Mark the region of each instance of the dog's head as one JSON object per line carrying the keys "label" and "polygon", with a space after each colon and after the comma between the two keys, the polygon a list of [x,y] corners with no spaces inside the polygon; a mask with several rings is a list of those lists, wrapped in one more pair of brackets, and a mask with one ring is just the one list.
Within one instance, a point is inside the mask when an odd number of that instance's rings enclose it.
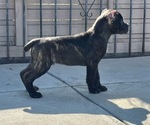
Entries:
{"label": "dog's head", "polygon": [[122,15],[117,11],[116,10],[108,9],[104,9],[99,17],[98,17],[93,26],[96,33],[109,32],[111,34],[125,34],[129,31],[128,30],[129,25],[126,23],[124,23]]}
{"label": "dog's head", "polygon": [[113,34],[126,34],[128,31],[128,27],[130,26],[126,23],[124,23],[122,15],[118,12],[119,11],[108,9],[106,9],[102,11],[102,15],[105,16],[108,22],[109,28],[110,28],[110,32]]}

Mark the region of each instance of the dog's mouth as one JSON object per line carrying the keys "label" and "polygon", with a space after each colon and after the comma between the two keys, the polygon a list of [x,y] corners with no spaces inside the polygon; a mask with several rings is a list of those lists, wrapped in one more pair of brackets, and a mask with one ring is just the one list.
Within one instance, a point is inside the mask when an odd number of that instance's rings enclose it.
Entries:
{"label": "dog's mouth", "polygon": [[117,33],[120,34],[127,34],[128,33],[129,25],[125,23],[124,24],[124,25],[117,30]]}

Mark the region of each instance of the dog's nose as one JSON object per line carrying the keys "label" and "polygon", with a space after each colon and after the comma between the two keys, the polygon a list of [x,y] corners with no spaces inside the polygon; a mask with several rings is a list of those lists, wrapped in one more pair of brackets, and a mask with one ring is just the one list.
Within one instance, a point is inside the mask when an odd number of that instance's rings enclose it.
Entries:
{"label": "dog's nose", "polygon": [[128,34],[129,28],[130,28],[128,23],[126,23],[126,28]]}

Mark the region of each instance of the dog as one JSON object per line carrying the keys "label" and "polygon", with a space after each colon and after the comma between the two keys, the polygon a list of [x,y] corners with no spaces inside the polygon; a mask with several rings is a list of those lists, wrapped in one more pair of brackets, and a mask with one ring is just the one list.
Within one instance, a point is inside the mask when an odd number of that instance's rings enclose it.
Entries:
{"label": "dog", "polygon": [[86,82],[88,87],[89,93],[94,93],[94,94],[106,91],[107,89],[106,87],[101,85],[100,80],[100,78],[98,70],[98,65],[101,59],[102,59],[106,52],[107,47],[107,43],[109,39],[112,34],[126,34],[128,31],[128,27],[129,27],[127,23],[124,23],[122,15],[116,10],[108,9],[104,9],[101,14],[96,20],[92,27],[85,32],[79,34],[67,36],[37,38],[33,39],[24,46],[24,51],[26,52],[30,50],[31,48],[31,60],[29,65],[23,70],[20,73],[21,78],[24,84],[26,89],[31,97],[34,98],[41,98],[42,94],[39,92],[37,92],[39,88],[35,86],[33,86],[33,81],[41,76],[47,72],[53,64],[57,63],[71,66],[78,65],[82,66],[86,66],[86,72],[87,70],[86,78]]}

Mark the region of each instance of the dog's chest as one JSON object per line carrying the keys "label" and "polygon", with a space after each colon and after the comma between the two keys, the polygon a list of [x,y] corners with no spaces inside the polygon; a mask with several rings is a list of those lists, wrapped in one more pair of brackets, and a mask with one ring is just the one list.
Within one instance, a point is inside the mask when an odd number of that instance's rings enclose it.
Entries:
{"label": "dog's chest", "polygon": [[95,50],[95,52],[93,56],[94,58],[95,59],[99,61],[102,57],[103,59],[104,54],[105,55],[107,48],[107,44],[104,42],[98,45],[96,45]]}

